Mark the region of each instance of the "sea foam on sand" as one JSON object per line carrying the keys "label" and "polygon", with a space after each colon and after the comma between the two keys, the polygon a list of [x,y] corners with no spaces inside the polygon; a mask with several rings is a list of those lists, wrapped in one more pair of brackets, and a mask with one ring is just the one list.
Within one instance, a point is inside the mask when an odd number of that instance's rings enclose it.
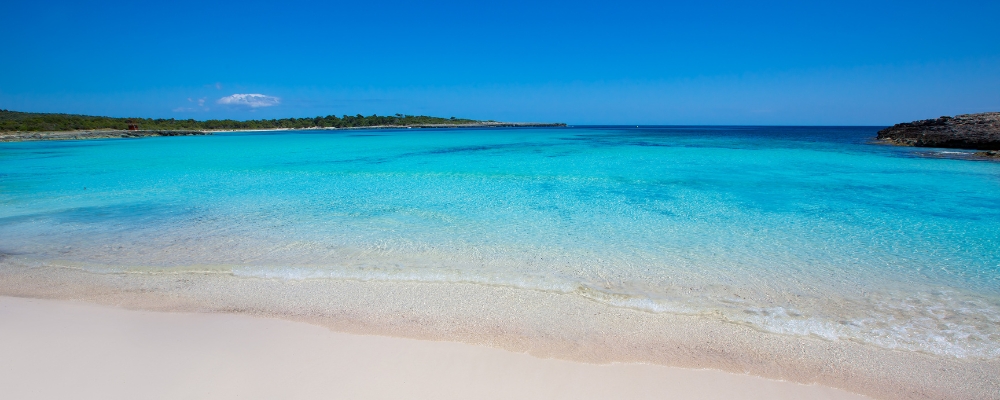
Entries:
{"label": "sea foam on sand", "polygon": [[[296,281],[239,277],[223,273],[96,273],[64,267],[20,266],[9,259],[0,261],[0,296],[11,296],[79,300],[140,310],[226,313],[279,318],[325,326],[339,332],[461,342],[529,354],[538,357],[592,363],[641,363],[693,368],[706,368],[806,384],[818,384],[883,399],[1000,399],[1000,361],[946,358],[921,353],[894,351],[852,341],[767,333],[749,326],[693,316],[653,313],[608,305],[579,296],[480,284],[335,280],[329,279]],[[141,324],[111,325],[104,332],[119,334],[137,329]],[[50,339],[32,339],[54,344],[73,334],[53,328]],[[313,359],[300,362],[307,370],[328,368]],[[167,370],[192,368],[177,360],[163,364]],[[20,329],[14,319],[3,317],[5,329]],[[213,373],[226,367],[223,363],[203,368]],[[499,368],[489,363],[465,368]],[[564,391],[576,377],[557,385]],[[234,329],[249,334],[261,328]],[[244,351],[265,351],[248,345]],[[706,394],[702,398],[731,398]],[[543,385],[539,390],[561,391]],[[592,371],[615,370],[611,366]],[[175,344],[168,351],[184,348]],[[210,329],[197,331],[209,336]],[[206,373],[191,369],[193,375]],[[180,379],[178,385],[189,385]]]}
{"label": "sea foam on sand", "polygon": [[6,398],[29,399],[71,398],[76,399],[276,399],[575,399],[806,399],[852,400],[864,397],[833,388],[778,381],[711,370],[694,370],[642,364],[599,365],[535,357],[486,347],[463,344],[338,333],[307,324],[234,315],[141,312],[69,302],[0,297],[0,351],[6,368],[0,376],[0,392]]}

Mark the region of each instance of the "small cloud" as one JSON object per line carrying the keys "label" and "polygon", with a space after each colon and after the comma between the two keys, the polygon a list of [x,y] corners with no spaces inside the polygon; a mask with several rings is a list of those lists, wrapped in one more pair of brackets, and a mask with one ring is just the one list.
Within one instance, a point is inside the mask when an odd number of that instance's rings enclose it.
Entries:
{"label": "small cloud", "polygon": [[222,84],[220,82],[216,82],[215,85],[214,85],[217,90],[221,90],[222,88]]}
{"label": "small cloud", "polygon": [[260,94],[234,94],[219,99],[215,103],[224,105],[241,107],[245,107],[253,109],[263,107],[268,107],[278,105],[281,100],[277,97]]}
{"label": "small cloud", "polygon": [[197,102],[199,107],[203,107],[205,102],[206,98],[201,98],[200,100],[199,98]]}

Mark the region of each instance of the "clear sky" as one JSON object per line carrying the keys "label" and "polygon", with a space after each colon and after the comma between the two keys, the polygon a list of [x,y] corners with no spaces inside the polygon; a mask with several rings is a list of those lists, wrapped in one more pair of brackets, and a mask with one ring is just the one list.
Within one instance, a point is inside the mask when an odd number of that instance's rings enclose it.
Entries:
{"label": "clear sky", "polygon": [[1000,1],[939,1],[639,2],[629,1],[393,2],[211,1],[129,2],[36,0],[4,2],[0,32],[4,44],[0,69],[0,109],[171,118],[266,118],[353,114],[419,114],[513,121],[559,121],[575,124],[735,124],[878,125],[962,113],[1000,110]]}

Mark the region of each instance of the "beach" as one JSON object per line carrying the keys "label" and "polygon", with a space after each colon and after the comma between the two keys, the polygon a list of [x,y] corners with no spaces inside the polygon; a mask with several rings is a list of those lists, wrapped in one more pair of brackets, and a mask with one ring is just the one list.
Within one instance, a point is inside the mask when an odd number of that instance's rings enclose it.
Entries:
{"label": "beach", "polygon": [[641,364],[592,364],[540,358],[484,347],[454,343],[338,333],[309,324],[225,314],[143,312],[71,302],[2,297],[0,301],[0,352],[4,360],[0,383],[6,398],[29,399],[67,398],[84,399],[180,398],[243,399],[306,399],[333,398],[374,399],[595,399],[618,398],[641,399],[810,399],[853,400],[863,397],[819,386],[808,386],[710,370],[693,370]]}
{"label": "beach", "polygon": [[[410,343],[439,343],[580,368],[623,366],[714,371],[712,381],[752,377],[885,399],[1000,399],[1000,273],[997,164],[934,156],[933,150],[871,145],[874,127],[571,127],[559,129],[534,128],[222,132],[213,135],[122,140],[25,142],[0,144],[0,297],[50,300],[86,315],[108,311],[148,315],[154,325],[182,314],[219,322],[230,318],[309,327],[333,335],[357,335]],[[31,313],[56,316],[55,308],[43,308]],[[297,342],[292,333],[281,345]]]}
{"label": "beach", "polygon": [[[831,342],[820,339],[769,334],[746,326],[715,322],[709,319],[643,312],[606,306],[571,296],[480,285],[342,281],[283,282],[274,280],[236,278],[222,274],[93,274],[77,270],[44,268],[19,269],[8,264],[0,276],[0,294],[99,304],[124,309],[176,313],[229,314],[304,322],[337,332],[425,340],[458,342],[530,355],[538,358],[590,364],[635,363],[713,370],[809,385],[819,385],[882,399],[941,399],[996,398],[998,390],[995,372],[1000,365],[997,361],[948,360],[915,353],[888,351],[852,342]],[[38,310],[41,316],[53,311],[61,302],[41,302],[54,306]],[[848,396],[843,392],[818,392],[816,396]],[[74,304],[82,310],[101,310]]]}
{"label": "beach", "polygon": [[657,399],[1000,400],[1000,45],[1000,3],[804,2],[388,2],[132,2],[120,4],[13,2],[4,7],[5,61],[0,71],[0,400],[43,399]]}

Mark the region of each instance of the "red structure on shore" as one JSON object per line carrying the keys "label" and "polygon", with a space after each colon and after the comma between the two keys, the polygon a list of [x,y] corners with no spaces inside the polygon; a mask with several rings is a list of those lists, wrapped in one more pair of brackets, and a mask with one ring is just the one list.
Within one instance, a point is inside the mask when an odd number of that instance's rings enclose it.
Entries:
{"label": "red structure on shore", "polygon": [[131,131],[135,131],[139,130],[139,126],[138,123],[131,119],[130,119],[126,122],[128,123],[128,127],[127,129]]}

